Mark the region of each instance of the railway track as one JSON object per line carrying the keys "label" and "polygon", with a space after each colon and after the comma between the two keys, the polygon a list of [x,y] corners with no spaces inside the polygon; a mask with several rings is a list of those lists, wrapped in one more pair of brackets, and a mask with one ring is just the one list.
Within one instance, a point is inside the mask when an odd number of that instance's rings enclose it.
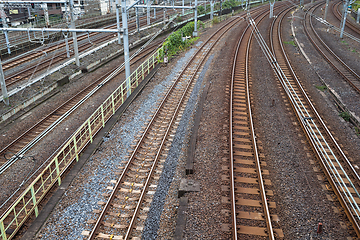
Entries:
{"label": "railway track", "polygon": [[[253,32],[249,24],[241,36],[237,46],[233,64],[230,95],[230,131],[229,144],[230,148],[231,198],[233,230],[233,239],[251,238],[262,239],[272,239],[285,237],[278,223],[279,220],[276,214],[276,205],[274,201],[274,195],[271,189],[271,182],[268,178],[269,172],[266,168],[266,163],[264,155],[260,152],[261,144],[256,138],[253,122],[252,110],[250,93],[251,81],[249,66],[250,47],[252,42]],[[258,23],[266,17],[270,13],[267,11],[255,18],[259,18]]]}
{"label": "railway track", "polygon": [[[21,159],[21,155],[26,151],[34,146],[37,142],[32,143],[34,139],[39,140],[49,133],[51,131],[62,121],[69,116],[69,111],[73,112],[74,108],[79,106],[84,103],[83,99],[90,93],[96,93],[94,92],[103,86],[98,85],[101,83],[113,73],[118,67],[115,67],[96,81],[75,95],[55,109],[50,113],[14,140],[4,148],[0,150],[0,174],[2,174],[8,167],[12,165],[14,161]],[[143,52],[132,60],[131,64],[135,64],[140,61],[149,54],[157,48],[161,41],[158,41],[150,45],[150,46]],[[124,71],[123,67],[120,73],[118,71],[117,75]]]}
{"label": "railway track", "polygon": [[[65,50],[65,43],[63,42],[59,44],[42,50],[42,51],[23,56],[22,58],[18,59],[13,62],[8,62],[3,65],[3,70],[7,70],[21,65],[34,59],[41,58],[40,60],[22,70],[16,72],[12,74],[5,77],[7,88],[19,82],[26,80],[36,72],[40,72],[47,69],[50,65],[56,64],[62,61],[67,58],[67,54]],[[113,34],[107,34],[89,33],[89,35],[83,35],[78,38],[78,41],[84,41],[78,46],[79,53],[83,52],[90,48],[94,45],[96,45],[114,38]],[[136,21],[132,19],[129,23],[129,31],[136,31]],[[141,17],[139,23],[140,21],[140,26],[147,26],[146,17]],[[113,29],[117,27],[114,24],[105,28]],[[159,13],[158,16],[155,21],[163,18]],[[69,39],[69,46],[72,46],[72,39]],[[47,57],[43,58],[45,52]],[[169,12],[170,15],[173,11]],[[74,49],[70,49],[71,52]]]}
{"label": "railway track", "polygon": [[[312,20],[312,16],[306,12],[305,16],[304,27],[306,34],[315,48],[324,58],[351,86],[360,94],[360,74],[358,73],[344,62],[341,58],[337,56],[335,52],[331,50],[321,38],[314,28]],[[319,5],[312,7],[312,13],[316,9]]]}
{"label": "railway track", "polygon": [[[342,15],[339,10],[339,7],[342,2],[340,0],[338,3],[334,3],[332,6],[332,11],[335,17],[341,22],[342,16]],[[347,19],[346,20],[346,24],[345,26],[349,28],[353,31],[359,35],[360,35],[360,25],[353,22]]]}
{"label": "railway track", "polygon": [[184,69],[174,81],[173,85],[169,89],[141,136],[136,146],[117,181],[107,201],[101,211],[99,210],[100,215],[93,226],[91,231],[85,231],[84,235],[88,236],[88,239],[102,238],[121,239],[128,239],[141,236],[141,234],[150,204],[152,196],[156,188],[158,179],[161,173],[162,164],[165,161],[167,152],[178,124],[190,93],[206,58],[213,47],[229,29],[242,19],[236,17],[227,22],[226,26],[220,29],[215,33],[203,44],[186,65]]}
{"label": "railway track", "polygon": [[350,222],[351,222],[355,233],[359,238],[360,234],[359,224],[360,222],[359,206],[360,200],[359,187],[360,179],[358,174],[341,148],[316,110],[296,74],[292,68],[284,49],[280,26],[286,15],[291,10],[287,10],[282,13],[273,23],[271,31],[271,51],[264,43],[260,34],[255,36],[260,36],[258,40],[269,62],[272,66],[279,81],[285,92],[299,123],[303,130],[328,180]]}

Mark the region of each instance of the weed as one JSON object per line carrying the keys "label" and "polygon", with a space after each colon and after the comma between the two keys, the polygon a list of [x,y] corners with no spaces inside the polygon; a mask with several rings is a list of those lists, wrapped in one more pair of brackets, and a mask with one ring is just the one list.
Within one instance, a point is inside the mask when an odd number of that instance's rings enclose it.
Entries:
{"label": "weed", "polygon": [[213,24],[215,24],[219,23],[219,21],[218,17],[214,17],[212,21]]}
{"label": "weed", "polygon": [[340,42],[346,45],[348,45],[348,43],[344,40],[343,40]]}
{"label": "weed", "polygon": [[355,126],[355,131],[357,135],[360,135],[360,128],[356,127]]}
{"label": "weed", "polygon": [[350,113],[346,112],[342,112],[338,115],[341,117],[346,121],[349,122],[351,117]]}
{"label": "weed", "polygon": [[296,48],[296,45],[294,41],[290,41],[286,42],[285,41],[282,43],[287,44],[289,44],[295,46]]}
{"label": "weed", "polygon": [[323,85],[319,86],[315,86],[316,88],[322,91],[326,90],[327,88],[327,86]]}

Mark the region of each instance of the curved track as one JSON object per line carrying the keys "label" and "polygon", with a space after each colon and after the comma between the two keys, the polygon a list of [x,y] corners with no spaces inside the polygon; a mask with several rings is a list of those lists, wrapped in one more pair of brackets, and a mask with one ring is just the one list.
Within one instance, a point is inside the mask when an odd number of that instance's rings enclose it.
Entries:
{"label": "curved track", "polygon": [[[342,16],[342,15],[339,10],[339,8],[342,2],[341,1],[337,3],[334,3],[332,7],[332,11],[335,17],[341,22]],[[360,35],[360,25],[353,22],[347,19],[346,20],[346,27],[350,28],[351,30]]]}
{"label": "curved track", "polygon": [[162,163],[165,159],[167,151],[164,147],[172,142],[172,138],[170,133],[175,131],[183,110],[192,88],[206,58],[213,47],[229,29],[241,20],[240,18],[232,18],[224,27],[220,29],[205,42],[194,55],[174,82],[166,94],[156,112],[148,124],[120,176],[107,202],[103,208],[98,218],[89,235],[89,239],[101,238],[122,239],[131,239],[134,237],[140,237],[151,199],[152,194],[150,189],[157,186],[157,177],[161,173]]}
{"label": "curved track", "polygon": [[303,88],[296,74],[292,68],[284,49],[281,30],[280,29],[281,23],[288,12],[284,12],[274,21],[271,33],[271,43],[272,53],[268,57],[273,66],[276,71],[276,75],[286,93],[289,100],[301,126],[311,145],[331,185],[351,223],[358,237],[360,236],[360,216],[359,212],[360,208],[358,204],[360,201],[360,179],[358,174],[344,153],[313,105],[309,97]]}
{"label": "curved track", "polygon": [[[360,94],[360,75],[355,70],[351,68],[327,46],[325,42],[321,39],[319,35],[316,31],[313,25],[311,15],[307,14],[305,15],[304,28],[306,33],[313,45],[316,49],[324,58],[353,88]],[[312,9],[313,12],[317,6]]]}

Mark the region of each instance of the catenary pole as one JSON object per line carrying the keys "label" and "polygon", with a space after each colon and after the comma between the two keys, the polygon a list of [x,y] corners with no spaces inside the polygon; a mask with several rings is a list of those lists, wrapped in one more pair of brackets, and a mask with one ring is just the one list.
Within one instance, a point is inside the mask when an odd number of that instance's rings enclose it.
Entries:
{"label": "catenary pole", "polygon": [[[73,40],[74,48],[75,60],[76,66],[80,66],[79,56],[78,49],[77,37],[76,32],[73,32]],[[71,22],[71,26],[70,28],[74,29],[76,28],[75,25],[74,6],[74,0],[70,0],[70,4]]]}
{"label": "catenary pole", "polygon": [[0,82],[2,91],[3,99],[4,103],[7,105],[9,105],[9,100],[6,86],[5,79],[2,66],[1,59],[0,60]]}
{"label": "catenary pole", "polygon": [[130,70],[129,51],[128,31],[127,17],[126,10],[126,0],[121,0],[122,21],[123,29],[123,33],[124,51],[125,71],[125,73],[127,84],[126,83],[127,89],[127,96],[130,96],[130,93],[131,85],[129,77],[130,75]]}

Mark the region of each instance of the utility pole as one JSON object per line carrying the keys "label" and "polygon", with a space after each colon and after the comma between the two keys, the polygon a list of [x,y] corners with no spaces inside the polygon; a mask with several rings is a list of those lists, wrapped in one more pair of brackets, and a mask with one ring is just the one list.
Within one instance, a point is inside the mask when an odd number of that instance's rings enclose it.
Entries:
{"label": "utility pole", "polygon": [[[4,9],[4,4],[0,4],[0,13],[2,21],[3,27],[4,28],[8,28],[7,21]],[[8,33],[6,29],[4,32],[7,48],[9,56],[11,53],[10,47],[10,43],[8,37]]]}
{"label": "utility pole", "polygon": [[273,3],[270,1],[269,0],[270,7],[270,11],[269,18],[273,18],[273,12],[275,1]]}
{"label": "utility pole", "polygon": [[49,17],[48,9],[47,4],[48,3],[43,3],[42,6],[44,13],[45,19],[45,23],[46,27],[50,26]]}
{"label": "utility pole", "polygon": [[[80,66],[79,56],[78,49],[77,37],[76,32],[73,32],[73,40],[74,46],[75,60],[76,66]],[[74,29],[76,28],[75,25],[74,6],[74,1],[72,0],[70,0],[70,4],[71,20],[71,24],[70,28]]]}
{"label": "utility pole", "polygon": [[326,0],[326,3],[324,16],[324,20],[326,20],[327,14],[328,12],[329,0]]}
{"label": "utility pole", "polygon": [[222,14],[222,0],[220,0],[220,17]]}
{"label": "utility pole", "polygon": [[359,23],[360,15],[360,8],[358,8],[357,17],[357,18],[356,22]]}
{"label": "utility pole", "polygon": [[126,9],[126,0],[121,0],[122,21],[123,28],[123,32],[124,52],[125,69],[125,73],[127,84],[126,82],[127,90],[127,96],[130,96],[131,92],[131,84],[129,76],[130,76],[130,69],[129,54],[129,50],[128,31],[128,27]]}
{"label": "utility pole", "polygon": [[138,7],[135,8],[136,12],[136,21],[137,31],[139,34],[139,30],[140,26],[138,25],[140,25],[139,18],[139,14]]}
{"label": "utility pole", "polygon": [[212,20],[213,19],[214,7],[214,0],[211,0],[210,4],[211,6],[211,10],[210,19]]}
{"label": "utility pole", "polygon": [[121,35],[119,29],[120,31],[120,25],[119,14],[119,10],[120,6],[118,2],[118,0],[116,0],[116,16],[117,22],[118,38],[118,44],[121,44]]}
{"label": "utility pole", "polygon": [[194,29],[193,36],[197,37],[198,36],[197,31],[197,0],[195,0],[195,9],[194,24]]}
{"label": "utility pole", "polygon": [[147,24],[150,25],[150,0],[147,0]]}
{"label": "utility pole", "polygon": [[9,99],[6,86],[5,79],[2,66],[1,59],[0,60],[0,82],[2,91],[3,99],[4,103],[7,105],[9,105]]}
{"label": "utility pole", "polygon": [[343,34],[346,22],[347,13],[349,4],[349,0],[346,0],[344,4],[343,11],[343,16],[340,27],[341,28],[340,37],[341,38],[343,38]]}
{"label": "utility pole", "polygon": [[[184,16],[184,9],[182,9],[182,16]],[[182,5],[184,8],[184,0],[182,0]]]}

